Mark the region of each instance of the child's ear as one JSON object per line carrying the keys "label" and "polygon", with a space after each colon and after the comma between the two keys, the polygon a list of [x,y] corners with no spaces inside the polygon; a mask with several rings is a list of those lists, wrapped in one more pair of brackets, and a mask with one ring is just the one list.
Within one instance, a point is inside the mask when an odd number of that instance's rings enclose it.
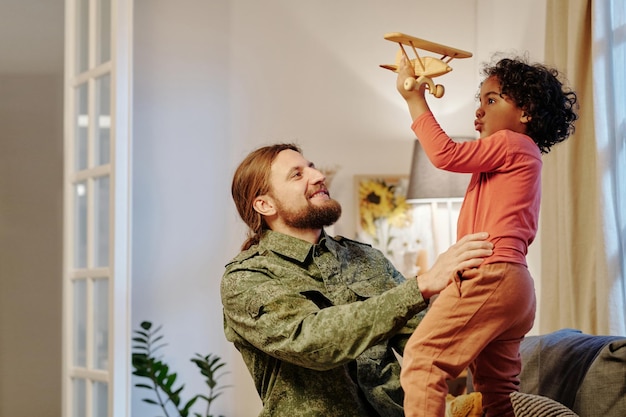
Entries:
{"label": "child's ear", "polygon": [[526,124],[530,122],[532,118],[526,111],[523,111],[521,116],[520,118],[520,122],[524,124]]}
{"label": "child's ear", "polygon": [[253,205],[254,210],[260,214],[266,216],[270,216],[275,214],[276,212],[273,201],[270,197],[266,195],[262,195],[255,198]]}

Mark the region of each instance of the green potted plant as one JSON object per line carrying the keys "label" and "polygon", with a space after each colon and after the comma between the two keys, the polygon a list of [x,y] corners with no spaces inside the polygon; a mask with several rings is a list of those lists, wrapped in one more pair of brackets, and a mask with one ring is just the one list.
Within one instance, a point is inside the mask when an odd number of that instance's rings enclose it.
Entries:
{"label": "green potted plant", "polygon": [[177,384],[177,374],[171,371],[169,365],[156,353],[166,346],[163,340],[162,326],[153,327],[152,323],[144,320],[140,325],[140,329],[134,330],[132,358],[133,374],[143,380],[135,384],[136,387],[152,391],[153,396],[141,399],[143,401],[160,407],[166,417],[176,416],[181,417],[188,417],[192,407],[199,399],[206,402],[205,414],[194,413],[194,417],[213,417],[210,413],[211,405],[227,386],[218,386],[218,380],[224,373],[217,373],[225,364],[218,356],[210,354],[204,356],[197,353],[190,361],[195,363],[204,377],[208,388],[208,394],[197,394],[185,402],[182,401],[181,394],[184,388],[184,384]]}

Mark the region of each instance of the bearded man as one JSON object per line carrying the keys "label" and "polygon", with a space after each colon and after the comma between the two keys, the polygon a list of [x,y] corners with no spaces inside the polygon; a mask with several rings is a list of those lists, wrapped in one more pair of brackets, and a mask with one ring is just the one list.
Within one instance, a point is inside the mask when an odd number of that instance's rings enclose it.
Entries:
{"label": "bearded man", "polygon": [[399,381],[400,367],[393,350],[401,354],[408,338],[419,322],[431,298],[448,285],[456,272],[478,266],[491,252],[492,245],[486,241],[487,233],[467,235],[441,255],[430,270],[406,280],[382,253],[368,245],[338,236],[327,236],[323,228],[335,223],[341,215],[341,205],[330,197],[323,174],[304,157],[296,144],[278,144],[259,148],[248,155],[235,171],[232,184],[232,195],[239,214],[249,228],[248,237],[239,253],[226,267],[221,284],[225,334],[239,351],[253,379],[263,404],[260,416],[284,417],[313,416],[333,417],[402,416],[403,393]]}

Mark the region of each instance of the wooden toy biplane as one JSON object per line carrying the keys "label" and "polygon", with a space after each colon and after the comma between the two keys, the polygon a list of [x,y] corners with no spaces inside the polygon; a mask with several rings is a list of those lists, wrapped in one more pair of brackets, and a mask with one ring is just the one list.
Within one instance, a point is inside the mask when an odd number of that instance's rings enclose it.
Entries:
{"label": "wooden toy biplane", "polygon": [[[434,84],[432,78],[445,74],[453,70],[448,64],[453,58],[468,58],[472,56],[472,53],[451,47],[439,44],[418,38],[401,33],[394,32],[385,34],[384,38],[392,42],[398,43],[400,49],[396,55],[396,61],[394,65],[379,65],[383,68],[396,72],[402,56],[412,63],[416,77],[407,78],[404,83],[404,88],[408,91],[412,90],[418,87],[422,84],[427,84],[428,91],[437,98],[443,97],[445,91],[444,86],[440,84]],[[421,56],[416,49],[420,49],[438,54],[442,54],[441,58],[437,58],[430,56]],[[410,46],[416,58],[410,59],[404,47],[403,46]]]}

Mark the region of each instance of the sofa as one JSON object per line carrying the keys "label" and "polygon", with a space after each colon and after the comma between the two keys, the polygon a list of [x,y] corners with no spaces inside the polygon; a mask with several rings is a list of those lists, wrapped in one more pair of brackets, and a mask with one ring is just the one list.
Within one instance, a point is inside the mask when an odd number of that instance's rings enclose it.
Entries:
{"label": "sofa", "polygon": [[516,417],[568,416],[591,417],[626,417],[626,337],[589,335],[573,329],[563,329],[546,335],[526,337],[521,345],[522,369],[520,376],[520,393],[511,394]]}

